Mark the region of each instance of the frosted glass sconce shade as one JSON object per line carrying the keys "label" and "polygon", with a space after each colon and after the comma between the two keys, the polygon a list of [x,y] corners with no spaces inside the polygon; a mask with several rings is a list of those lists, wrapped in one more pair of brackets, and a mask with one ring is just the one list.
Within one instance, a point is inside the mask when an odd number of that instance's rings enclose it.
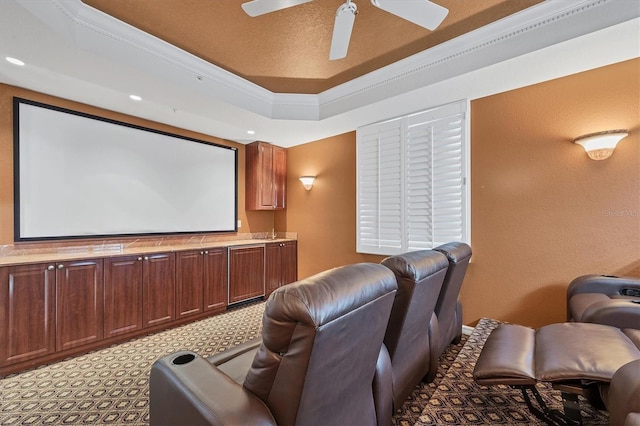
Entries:
{"label": "frosted glass sconce shade", "polygon": [[302,183],[304,187],[306,190],[310,190],[312,187],[315,180],[315,176],[301,176],[299,179]]}
{"label": "frosted glass sconce shade", "polygon": [[594,160],[603,160],[611,156],[619,141],[628,135],[628,130],[611,130],[601,132],[593,133],[581,136],[573,140],[573,142],[582,146],[590,158]]}

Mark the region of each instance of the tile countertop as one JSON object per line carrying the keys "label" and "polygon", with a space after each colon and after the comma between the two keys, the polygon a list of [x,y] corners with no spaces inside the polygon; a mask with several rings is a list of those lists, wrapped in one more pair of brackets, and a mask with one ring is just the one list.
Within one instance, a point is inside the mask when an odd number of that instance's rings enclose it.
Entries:
{"label": "tile countertop", "polygon": [[75,241],[69,242],[20,243],[13,245],[0,246],[0,266],[6,266],[37,263],[55,262],[95,258],[182,251],[259,244],[297,240],[297,233],[277,233],[275,238],[268,237],[268,233],[244,234],[237,234],[232,237],[226,236],[211,236],[173,237],[142,239],[136,239],[124,242],[117,242],[108,240],[85,243]]}

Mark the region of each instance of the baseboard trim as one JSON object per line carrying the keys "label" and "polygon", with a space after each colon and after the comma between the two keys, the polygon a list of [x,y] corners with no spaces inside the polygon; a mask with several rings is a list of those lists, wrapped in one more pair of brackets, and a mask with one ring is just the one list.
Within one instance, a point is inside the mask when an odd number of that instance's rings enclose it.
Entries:
{"label": "baseboard trim", "polygon": [[464,325],[462,327],[462,334],[467,335],[471,335],[475,328],[470,326]]}

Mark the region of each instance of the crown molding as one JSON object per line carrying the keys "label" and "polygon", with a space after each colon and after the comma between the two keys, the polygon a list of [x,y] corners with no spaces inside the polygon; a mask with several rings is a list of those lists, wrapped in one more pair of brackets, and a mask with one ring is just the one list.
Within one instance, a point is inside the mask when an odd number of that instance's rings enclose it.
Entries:
{"label": "crown molding", "polygon": [[273,93],[259,86],[162,40],[114,18],[77,0],[43,0],[36,2],[28,0],[16,0],[20,5],[72,45],[83,50],[156,76],[189,87],[196,87],[213,95],[215,99],[242,107],[265,117],[270,117],[274,99]]}
{"label": "crown molding", "polygon": [[640,7],[629,7],[629,2],[622,0],[583,0],[579,1],[547,1],[404,59],[319,94],[320,119],[328,118],[365,105],[374,103],[476,70],[627,21],[637,18],[640,14]]}
{"label": "crown molding", "polygon": [[547,1],[449,41],[330,89],[317,95],[274,93],[199,58],[166,42],[88,6],[79,0],[15,0],[28,12],[59,35],[71,46],[94,55],[123,65],[135,72],[170,83],[181,90],[206,96],[210,103],[225,104],[256,114],[265,119],[318,122],[472,72],[479,69],[636,18],[640,15],[640,8],[629,7],[628,0],[593,0]]}

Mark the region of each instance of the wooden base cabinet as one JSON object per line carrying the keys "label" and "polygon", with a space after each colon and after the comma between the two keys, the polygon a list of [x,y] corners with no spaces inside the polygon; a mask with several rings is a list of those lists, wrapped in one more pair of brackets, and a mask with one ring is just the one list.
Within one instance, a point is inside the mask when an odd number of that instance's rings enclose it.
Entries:
{"label": "wooden base cabinet", "polygon": [[91,259],[79,261],[11,266],[0,268],[0,322],[2,329],[2,344],[0,344],[0,367],[47,356],[56,352],[92,343],[102,339],[103,306],[102,302],[103,290],[102,259]]}
{"label": "wooden base cabinet", "polygon": [[286,242],[280,242],[266,243],[265,248],[265,298],[279,287],[297,281],[297,241],[288,241]]}
{"label": "wooden base cabinet", "polygon": [[178,252],[176,260],[176,312],[177,318],[183,318],[209,311],[225,311],[227,303],[227,247],[221,247],[212,249]]}
{"label": "wooden base cabinet", "polygon": [[214,313],[221,312],[229,305],[260,297],[297,278],[297,242],[287,241],[143,255],[120,256],[59,262],[55,263],[47,262],[0,267],[0,375],[11,373],[149,333],[209,316]]}
{"label": "wooden base cabinet", "polygon": [[163,253],[143,256],[143,305],[143,328],[151,327],[159,324],[172,322],[176,318],[175,313],[175,253]]}
{"label": "wooden base cabinet", "polygon": [[102,259],[57,263],[56,271],[56,350],[61,351],[100,341],[103,337],[103,263]]}
{"label": "wooden base cabinet", "polygon": [[0,346],[0,365],[6,365],[21,362],[51,354],[55,351],[55,266],[48,264],[35,264],[0,268],[0,278],[2,285],[0,296],[1,303],[0,310],[0,325],[2,329],[3,342]]}
{"label": "wooden base cabinet", "polygon": [[222,311],[226,310],[228,295],[228,259],[226,246],[220,248],[205,250],[204,257],[204,311]]}
{"label": "wooden base cabinet", "polygon": [[105,259],[104,322],[104,337],[108,338],[135,331],[142,328],[142,275],[142,257],[136,256],[125,256]]}
{"label": "wooden base cabinet", "polygon": [[137,256],[125,256],[105,259],[104,332],[104,337],[108,338],[137,331],[152,326],[173,321],[175,317],[175,253],[160,253],[151,255]]}
{"label": "wooden base cabinet", "polygon": [[258,245],[256,246],[241,246],[229,248],[229,305],[265,295],[265,245]]}

